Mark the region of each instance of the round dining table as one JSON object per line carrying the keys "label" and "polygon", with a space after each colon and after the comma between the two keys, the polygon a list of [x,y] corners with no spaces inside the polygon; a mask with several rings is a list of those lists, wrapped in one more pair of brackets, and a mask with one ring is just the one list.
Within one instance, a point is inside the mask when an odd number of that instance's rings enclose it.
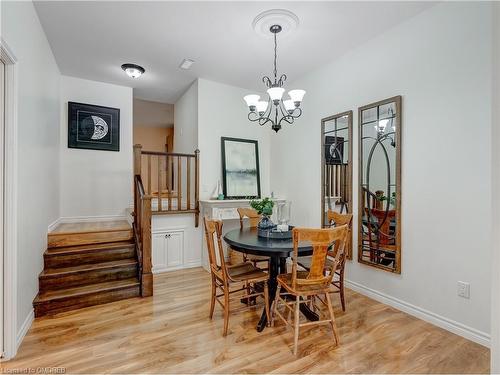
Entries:
{"label": "round dining table", "polygon": [[[242,229],[236,229],[229,231],[225,234],[224,239],[231,249],[244,253],[269,257],[269,279],[268,283],[269,293],[269,303],[271,304],[275,297],[277,288],[277,276],[281,273],[286,273],[286,260],[290,255],[293,250],[293,239],[278,239],[259,237],[257,228],[244,228]],[[312,254],[312,245],[308,242],[299,242],[298,247],[298,252],[299,256],[307,256]],[[305,304],[301,304],[301,312],[310,320],[319,320],[318,315],[309,309]],[[256,329],[261,332],[267,324],[267,319],[264,308],[259,322]]]}

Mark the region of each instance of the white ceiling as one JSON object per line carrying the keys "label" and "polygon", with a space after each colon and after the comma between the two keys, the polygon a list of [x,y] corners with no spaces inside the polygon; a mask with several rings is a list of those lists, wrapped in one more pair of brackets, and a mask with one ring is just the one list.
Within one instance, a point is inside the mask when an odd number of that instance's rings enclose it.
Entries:
{"label": "white ceiling", "polygon": [[[268,9],[283,8],[293,12],[301,19],[297,31],[278,39],[278,72],[287,74],[290,81],[340,56],[349,50],[433,5],[429,2],[195,2],[136,2],[114,1],[109,2],[37,1],[35,6],[62,74],[133,87],[135,97],[173,104],[197,77],[264,92],[261,76],[272,74],[273,47],[272,40],[257,35],[252,28],[252,21],[257,14]],[[141,78],[132,80],[119,68],[122,63],[137,63],[147,70]],[[177,67],[184,58],[194,59],[195,63],[188,72]]]}

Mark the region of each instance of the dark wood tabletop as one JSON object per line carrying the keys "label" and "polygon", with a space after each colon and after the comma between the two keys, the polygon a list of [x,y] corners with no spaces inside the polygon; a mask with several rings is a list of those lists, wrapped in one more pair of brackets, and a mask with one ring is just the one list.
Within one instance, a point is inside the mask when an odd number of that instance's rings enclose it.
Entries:
{"label": "dark wood tabletop", "polygon": [[[293,250],[293,239],[274,239],[259,237],[257,234],[257,228],[245,228],[243,229],[235,229],[227,232],[224,238],[226,242],[232,249],[250,254],[264,256],[284,258],[288,257]],[[298,250],[300,256],[312,255],[312,248],[311,244],[307,242],[299,243]]]}

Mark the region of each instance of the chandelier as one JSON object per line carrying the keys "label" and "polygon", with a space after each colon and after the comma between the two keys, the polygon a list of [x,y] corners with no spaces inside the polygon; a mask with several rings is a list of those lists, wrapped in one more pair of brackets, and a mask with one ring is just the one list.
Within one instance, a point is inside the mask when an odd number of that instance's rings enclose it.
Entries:
{"label": "chandelier", "polygon": [[268,96],[268,100],[260,100],[260,96],[255,94],[247,95],[243,98],[248,106],[249,110],[248,119],[253,122],[258,122],[260,126],[270,123],[273,130],[277,132],[281,129],[283,123],[293,124],[294,120],[302,115],[302,110],[300,106],[305,93],[304,90],[297,89],[288,91],[289,99],[282,100],[285,92],[283,85],[287,78],[286,74],[282,74],[278,80],[277,67],[277,34],[282,31],[282,27],[276,24],[270,27],[270,31],[274,36],[274,81],[265,75],[261,81],[268,87],[267,92]]}

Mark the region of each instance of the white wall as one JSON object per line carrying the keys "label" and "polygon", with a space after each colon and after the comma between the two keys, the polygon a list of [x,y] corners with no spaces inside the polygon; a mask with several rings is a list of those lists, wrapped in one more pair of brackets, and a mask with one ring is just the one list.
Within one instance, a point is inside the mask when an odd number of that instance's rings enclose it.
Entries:
{"label": "white wall", "polygon": [[[133,103],[132,88],[87,80],[62,75],[61,83],[60,134],[60,154],[61,176],[60,195],[61,217],[66,218],[70,217],[107,216],[123,215],[132,202],[133,144]],[[68,124],[67,119],[68,101],[112,107],[120,109],[120,152],[67,148]]]}
{"label": "white wall", "polygon": [[221,150],[221,137],[230,137],[257,140],[259,149],[261,192],[261,196],[269,196],[271,192],[270,185],[270,150],[271,138],[275,135],[269,126],[262,127],[247,120],[248,109],[242,98],[252,91],[203,79],[198,79],[198,86],[198,146],[200,150],[200,193],[201,199],[208,199],[212,197],[218,180],[222,181]]}
{"label": "white wall", "polygon": [[60,74],[54,58],[33,6],[32,2],[2,2],[1,35],[18,60],[18,118],[18,164],[17,168],[18,178],[18,254],[17,332],[21,329],[25,320],[31,316],[33,299],[38,291],[38,275],[43,267],[42,255],[47,245],[47,226],[58,218],[59,212],[59,84]]}
{"label": "white wall", "polygon": [[492,41],[493,59],[493,80],[492,115],[492,170],[493,179],[492,184],[492,202],[493,216],[492,225],[493,229],[492,244],[491,275],[492,275],[491,292],[492,303],[491,314],[491,373],[500,373],[500,272],[497,271],[500,269],[500,232],[498,229],[500,226],[500,196],[498,193],[500,190],[500,86],[500,3],[496,2],[493,6],[493,37]]}
{"label": "white wall", "polygon": [[174,105],[174,151],[181,153],[192,153],[198,146],[198,81],[195,81]]}
{"label": "white wall", "polygon": [[[403,95],[402,194],[402,275],[395,275],[353,262],[347,265],[347,279],[376,292],[426,311],[441,324],[482,342],[487,341],[490,330],[491,184],[491,28],[490,3],[446,3],[435,6],[352,51],[335,61],[289,85],[307,90],[302,118],[292,127],[281,130],[277,138],[273,136],[271,188],[293,201],[293,222],[298,225],[320,226],[320,118],[350,109],[354,110],[354,139],[357,139],[357,107],[396,95]],[[471,299],[457,297],[457,280],[471,283]],[[357,205],[357,161],[354,165],[354,204]],[[357,160],[357,140],[354,146],[354,160]]]}

